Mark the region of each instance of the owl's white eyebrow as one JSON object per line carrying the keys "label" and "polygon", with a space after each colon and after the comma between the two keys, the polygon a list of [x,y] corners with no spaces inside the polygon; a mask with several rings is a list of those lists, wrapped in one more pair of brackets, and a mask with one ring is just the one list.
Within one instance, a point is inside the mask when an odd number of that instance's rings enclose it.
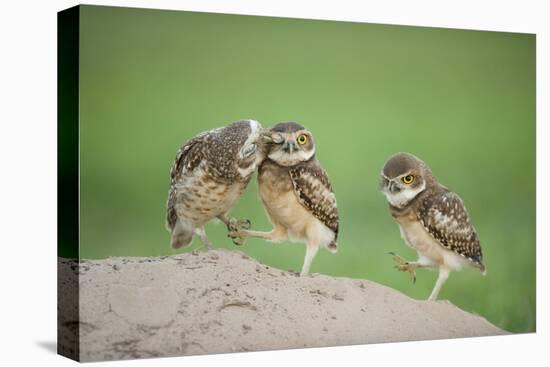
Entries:
{"label": "owl's white eyebrow", "polygon": [[[397,178],[401,178],[403,177],[411,174],[411,172],[408,172],[406,173],[395,177],[394,179]],[[382,170],[381,173],[381,174],[385,179],[389,180],[393,180],[391,179],[384,174]]]}
{"label": "owl's white eyebrow", "polygon": [[407,176],[407,175],[411,175],[413,173],[410,172],[408,172],[399,176],[397,176],[397,178],[401,178]]}

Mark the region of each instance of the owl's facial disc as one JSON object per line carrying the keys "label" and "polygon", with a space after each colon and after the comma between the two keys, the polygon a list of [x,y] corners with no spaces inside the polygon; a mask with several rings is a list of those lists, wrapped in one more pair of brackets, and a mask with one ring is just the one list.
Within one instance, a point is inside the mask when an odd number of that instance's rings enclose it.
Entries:
{"label": "owl's facial disc", "polygon": [[241,152],[241,154],[244,160],[245,159],[250,158],[256,151],[257,150],[257,146],[255,142],[250,142],[250,143],[244,146]]}
{"label": "owl's facial disc", "polygon": [[293,166],[301,162],[311,159],[315,153],[315,146],[311,132],[303,129],[293,131],[273,131],[271,135],[271,144],[268,157],[279,164],[285,166]]}
{"label": "owl's facial disc", "polygon": [[398,208],[402,208],[409,204],[415,197],[426,189],[426,183],[421,174],[411,172],[407,172],[394,177],[388,177],[382,172],[381,174],[380,189],[385,196],[388,202],[393,206]]}

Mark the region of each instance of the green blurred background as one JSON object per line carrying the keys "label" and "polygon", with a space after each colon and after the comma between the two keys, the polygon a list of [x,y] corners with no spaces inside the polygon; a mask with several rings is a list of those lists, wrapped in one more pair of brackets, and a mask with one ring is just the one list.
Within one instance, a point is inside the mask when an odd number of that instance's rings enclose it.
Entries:
{"label": "green blurred background", "polygon": [[[488,272],[486,278],[473,268],[452,274],[439,296],[464,309],[482,315],[498,326],[514,332],[535,331],[535,35],[243,16],[105,7],[83,6],[81,10],[80,82],[81,218],[81,258],[93,259],[115,256],[152,256],[173,254],[164,222],[170,165],[180,145],[195,134],[243,118],[258,119],[265,127],[286,119],[300,122],[316,135],[318,158],[328,172],[336,194],[342,221],[338,255],[321,250],[313,264],[312,272],[371,280],[397,289],[414,298],[427,299],[438,273],[420,270],[415,286],[406,274],[395,271],[388,250],[413,260],[416,254],[404,245],[382,195],[377,191],[378,175],[387,157],[396,151],[410,151],[425,160],[442,183],[462,196],[480,236]],[[305,251],[304,245],[288,243],[277,245],[251,239],[240,250],[265,263],[283,269],[300,269]],[[231,214],[251,219],[255,229],[271,229],[253,182]],[[234,249],[223,225],[212,223],[206,229],[215,246]]]}

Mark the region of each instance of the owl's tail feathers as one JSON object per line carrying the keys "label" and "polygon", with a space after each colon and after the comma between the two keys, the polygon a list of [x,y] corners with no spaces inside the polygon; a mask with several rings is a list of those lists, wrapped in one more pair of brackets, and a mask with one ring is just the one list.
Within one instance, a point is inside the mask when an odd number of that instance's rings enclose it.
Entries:
{"label": "owl's tail feathers", "polygon": [[474,266],[478,268],[484,277],[487,273],[487,271],[485,266],[482,261],[482,258],[480,257],[477,257],[470,259],[474,262]]}
{"label": "owl's tail feathers", "polygon": [[180,220],[178,220],[175,224],[174,228],[172,229],[171,242],[171,248],[176,249],[189,246],[191,243],[194,232],[194,228],[188,223],[185,223]]}
{"label": "owl's tail feathers", "polygon": [[331,241],[327,247],[327,249],[332,253],[336,253],[338,249],[338,245],[337,245],[336,241],[333,240],[332,243]]}
{"label": "owl's tail feathers", "polygon": [[184,247],[189,246],[192,240],[192,233],[189,235],[184,233],[176,234],[173,233],[171,239],[171,247],[174,249],[178,249]]}
{"label": "owl's tail feathers", "polygon": [[486,274],[486,268],[483,262],[483,258],[481,254],[477,254],[479,255],[471,256],[467,256],[466,259],[469,260],[471,266],[478,269],[482,274],[484,277]]}

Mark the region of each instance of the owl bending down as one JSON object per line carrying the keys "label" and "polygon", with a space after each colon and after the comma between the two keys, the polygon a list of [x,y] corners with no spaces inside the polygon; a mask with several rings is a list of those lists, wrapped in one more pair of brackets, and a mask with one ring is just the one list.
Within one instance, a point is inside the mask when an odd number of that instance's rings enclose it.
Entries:
{"label": "owl bending down", "polygon": [[171,169],[171,178],[167,204],[166,226],[171,233],[171,246],[176,249],[191,244],[193,235],[197,234],[205,246],[212,247],[205,233],[204,225],[214,218],[218,218],[228,225],[230,220],[225,216],[238,200],[259,165],[265,157],[265,146],[260,138],[262,133],[261,125],[255,120],[243,120],[232,123],[227,126],[204,132],[187,141],[178,152]]}
{"label": "owl bending down", "polygon": [[336,199],[327,175],[315,157],[315,145],[312,134],[299,124],[292,122],[276,124],[265,138],[270,141],[267,157],[260,166],[258,176],[259,193],[264,206],[273,226],[270,232],[254,231],[235,226],[228,234],[241,244],[245,237],[254,237],[276,242],[285,240],[289,237],[295,241],[306,242],[306,252],[301,275],[308,274],[312,261],[321,245],[333,253],[337,251],[337,241],[339,221]]}
{"label": "owl bending down", "polygon": [[394,254],[394,259],[400,264],[396,267],[401,271],[409,272],[415,280],[415,268],[439,268],[439,277],[428,300],[435,300],[442,286],[452,270],[459,270],[464,266],[472,266],[485,273],[481,248],[477,233],[470,221],[469,215],[460,197],[439,183],[425,163],[413,155],[406,153],[399,153],[389,158],[381,173],[380,188],[388,201],[390,213],[398,224],[403,238],[407,245],[416,250],[418,254],[418,260],[414,262],[409,262]]}

